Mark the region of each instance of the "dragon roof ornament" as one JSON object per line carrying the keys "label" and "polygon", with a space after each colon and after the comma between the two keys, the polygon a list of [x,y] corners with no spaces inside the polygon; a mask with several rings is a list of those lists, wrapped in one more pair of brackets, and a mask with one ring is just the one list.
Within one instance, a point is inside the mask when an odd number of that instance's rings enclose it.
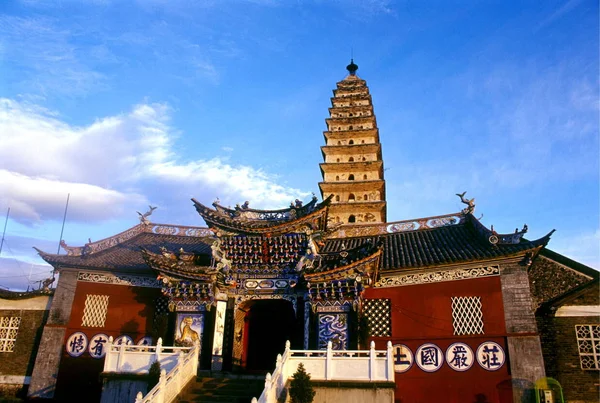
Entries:
{"label": "dragon roof ornament", "polygon": [[467,192],[465,191],[461,194],[457,193],[456,195],[460,198],[461,202],[467,205],[462,211],[463,214],[471,214],[474,212],[475,208],[475,198],[469,199],[468,199],[464,197]]}

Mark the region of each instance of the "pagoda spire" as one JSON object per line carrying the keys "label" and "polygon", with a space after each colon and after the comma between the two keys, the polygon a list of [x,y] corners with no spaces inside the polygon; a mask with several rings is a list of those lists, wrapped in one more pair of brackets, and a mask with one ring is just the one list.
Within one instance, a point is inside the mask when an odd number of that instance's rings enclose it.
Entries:
{"label": "pagoda spire", "polygon": [[350,74],[338,83],[331,99],[332,106],[329,110],[329,116],[326,120],[327,130],[323,132],[326,144],[321,148],[324,160],[320,165],[323,181],[318,184],[323,198],[332,197],[328,215],[333,222],[346,224],[386,222],[386,208],[384,170],[378,130],[370,93],[365,80],[360,79],[356,74],[358,67],[351,58],[351,62],[346,68]]}
{"label": "pagoda spire", "polygon": [[349,72],[351,76],[355,76],[356,72],[358,69],[358,65],[355,64],[352,57],[351,62],[346,68]]}

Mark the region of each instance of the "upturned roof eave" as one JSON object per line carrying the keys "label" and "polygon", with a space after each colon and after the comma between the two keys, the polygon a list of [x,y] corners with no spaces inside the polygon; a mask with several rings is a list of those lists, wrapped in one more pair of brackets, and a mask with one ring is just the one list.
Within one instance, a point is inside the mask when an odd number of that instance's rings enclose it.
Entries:
{"label": "upturned roof eave", "polygon": [[[198,212],[209,226],[212,224],[215,227],[223,229],[227,231],[239,232],[247,234],[255,234],[272,232],[279,233],[285,232],[286,228],[292,229],[293,227],[308,221],[318,215],[327,215],[327,208],[331,202],[331,197],[328,197],[320,203],[316,204],[314,210],[304,215],[291,220],[271,221],[275,225],[261,226],[253,227],[246,225],[246,221],[230,219],[221,215],[215,210],[211,209],[194,199],[193,200]],[[247,221],[253,224],[261,223],[261,220]],[[264,220],[265,224],[270,221]]]}

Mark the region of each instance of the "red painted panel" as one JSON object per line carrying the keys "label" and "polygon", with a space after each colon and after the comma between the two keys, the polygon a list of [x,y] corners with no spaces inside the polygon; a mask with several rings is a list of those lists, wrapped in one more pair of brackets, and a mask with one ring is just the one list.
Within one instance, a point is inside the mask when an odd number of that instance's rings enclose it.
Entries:
{"label": "red painted panel", "polygon": [[[154,312],[155,300],[161,295],[159,289],[83,282],[78,282],[73,304],[69,325],[69,334],[75,331],[82,331],[89,336],[102,332],[114,337],[124,334],[131,336],[136,343],[139,338],[147,335],[151,331]],[[109,296],[108,309],[104,328],[81,328],[86,297],[88,294]]]}
{"label": "red painted panel", "polygon": [[[161,294],[159,289],[83,282],[78,282],[75,294],[70,318],[62,350],[62,355],[57,382],[56,398],[68,401],[79,401],[83,395],[88,402],[99,401],[101,388],[99,376],[103,368],[104,359],[96,359],[91,357],[87,351],[79,357],[72,357],[67,354],[65,347],[66,339],[75,332],[83,331],[90,340],[95,334],[103,333],[109,336],[117,337],[121,335],[129,335],[136,344],[142,337],[151,335],[154,315],[155,301]],[[88,294],[109,296],[107,315],[104,327],[81,327],[86,298]]]}
{"label": "red painted panel", "polygon": [[[500,280],[499,276],[485,278],[388,288],[372,288],[365,290],[364,298],[390,298],[392,309],[392,337],[372,337],[376,344],[376,349],[385,349],[388,340],[395,344],[406,344],[414,355],[421,344],[434,343],[444,351],[454,342],[463,342],[470,346],[474,354],[482,341],[493,341],[501,345],[507,356],[504,366],[496,371],[486,371],[476,361],[471,368],[463,372],[454,371],[446,362],[435,372],[429,373],[420,369],[415,362],[407,372],[396,374],[395,402],[427,403],[431,402],[482,403],[512,403],[512,390],[510,385],[509,360],[505,339],[506,333]],[[481,297],[484,326],[484,335],[468,336],[457,336],[453,335],[451,297],[468,297]]]}
{"label": "red painted panel", "polygon": [[453,337],[451,297],[481,296],[485,335],[502,336],[506,335],[500,279],[496,276],[485,278],[386,288],[370,288],[364,291],[364,298],[386,298],[391,300],[392,308],[392,334],[393,338],[412,339],[430,339],[436,337]]}
{"label": "red painted panel", "polygon": [[[457,403],[512,403],[512,390],[510,385],[509,364],[507,359],[502,368],[496,371],[486,371],[476,361],[471,368],[463,372],[454,371],[446,362],[435,372],[429,373],[422,370],[415,363],[407,372],[395,374],[396,383],[395,402],[427,403],[434,402]],[[476,337],[467,339],[429,339],[421,341],[396,341],[406,345],[410,348],[414,355],[420,345],[426,342],[436,344],[444,353],[450,344],[459,341],[466,342],[475,353],[481,342],[493,341],[499,344],[507,354],[505,338]],[[376,342],[376,349],[385,349],[385,341]]]}

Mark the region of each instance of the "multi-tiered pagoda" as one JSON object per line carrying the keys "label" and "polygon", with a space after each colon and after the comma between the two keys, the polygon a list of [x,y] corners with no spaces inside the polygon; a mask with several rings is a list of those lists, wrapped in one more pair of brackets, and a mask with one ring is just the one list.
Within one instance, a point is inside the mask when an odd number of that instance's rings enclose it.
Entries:
{"label": "multi-tiered pagoda", "polygon": [[347,67],[349,74],[345,79],[337,83],[337,89],[333,91],[334,95],[331,99],[332,107],[328,109],[330,117],[326,119],[327,129],[324,133],[326,145],[321,148],[325,162],[320,164],[323,180],[319,185],[323,199],[332,195],[332,204],[329,215],[334,223],[378,223],[387,222],[384,171],[379,133],[370,94],[365,80],[360,79],[356,74],[358,67],[352,60]]}

